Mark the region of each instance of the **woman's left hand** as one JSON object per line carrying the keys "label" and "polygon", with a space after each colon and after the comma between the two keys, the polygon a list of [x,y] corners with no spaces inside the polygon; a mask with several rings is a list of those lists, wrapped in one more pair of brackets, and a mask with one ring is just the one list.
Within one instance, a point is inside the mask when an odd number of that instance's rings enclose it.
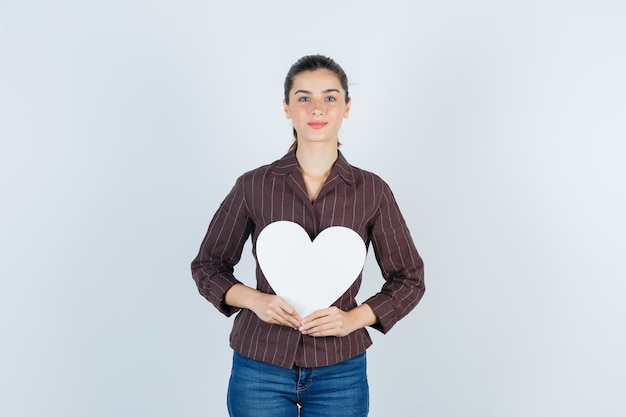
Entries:
{"label": "woman's left hand", "polygon": [[299,331],[303,334],[316,337],[327,336],[332,336],[343,337],[360,328],[374,324],[377,320],[375,315],[371,308],[366,304],[361,305],[347,312],[340,309],[334,306],[316,311],[303,319]]}

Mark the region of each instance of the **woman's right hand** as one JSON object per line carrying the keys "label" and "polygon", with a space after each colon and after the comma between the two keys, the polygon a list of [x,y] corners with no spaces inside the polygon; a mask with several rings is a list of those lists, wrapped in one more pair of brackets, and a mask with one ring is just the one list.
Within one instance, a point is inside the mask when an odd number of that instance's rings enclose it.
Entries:
{"label": "woman's right hand", "polygon": [[282,297],[272,294],[267,294],[241,284],[236,284],[228,290],[225,296],[225,302],[233,307],[244,308],[251,310],[263,321],[272,324],[276,324],[298,329],[301,325],[302,319],[296,310],[286,301]]}
{"label": "woman's right hand", "polygon": [[297,330],[301,325],[301,318],[295,309],[281,297],[276,295],[259,292],[259,294],[251,300],[249,309],[253,311],[260,319],[268,323],[281,325],[291,327]]}

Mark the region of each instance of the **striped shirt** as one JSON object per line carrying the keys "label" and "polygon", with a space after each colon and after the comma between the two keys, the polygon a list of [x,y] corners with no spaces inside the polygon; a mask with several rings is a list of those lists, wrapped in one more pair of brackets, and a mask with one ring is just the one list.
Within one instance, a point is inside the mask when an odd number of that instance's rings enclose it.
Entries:
{"label": "striped shirt", "polygon": [[[371,244],[385,281],[380,292],[365,301],[372,308],[379,321],[371,327],[385,333],[414,308],[424,294],[423,262],[417,251],[389,186],[376,175],[350,165],[340,153],[314,203],[310,201],[294,150],[279,160],[246,173],[240,177],[213,217],[198,254],[191,264],[192,274],[200,293],[227,317],[237,313],[230,338],[230,345],[237,352],[250,358],[282,367],[317,367],[335,364],[360,354],[373,343],[366,329],[360,329],[344,337],[311,337],[291,328],[263,322],[250,310],[231,307],[225,303],[225,293],[238,282],[233,273],[247,239],[252,236],[252,252],[256,259],[256,241],[259,234],[270,223],[283,220],[294,222],[303,227],[313,240],[322,230],[332,226],[346,226],[358,233],[369,249]],[[361,273],[354,283],[333,305],[345,311],[357,306],[355,299],[362,281]],[[257,290],[268,293],[274,293],[257,262],[256,272]]]}

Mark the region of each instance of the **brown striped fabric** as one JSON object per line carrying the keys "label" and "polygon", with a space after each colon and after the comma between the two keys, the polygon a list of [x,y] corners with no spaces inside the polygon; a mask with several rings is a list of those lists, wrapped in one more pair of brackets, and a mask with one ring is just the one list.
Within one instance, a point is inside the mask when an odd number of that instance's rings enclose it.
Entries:
{"label": "brown striped fabric", "polygon": [[[229,316],[237,312],[230,338],[231,347],[242,355],[260,361],[288,368],[293,366],[314,367],[331,365],[348,359],[362,352],[373,343],[365,328],[344,337],[310,337],[290,328],[263,322],[250,310],[234,308],[225,304],[224,297],[230,287],[239,282],[233,275],[234,268],[240,258],[245,241],[252,235],[253,253],[256,258],[256,240],[261,230],[270,223],[283,220],[295,222],[303,227],[313,240],[322,230],[332,226],[347,226],[360,235],[368,247],[372,247],[385,281],[380,291],[366,301],[375,313],[379,321],[373,327],[385,333],[399,320],[412,310],[424,294],[423,262],[415,247],[404,220],[388,185],[376,175],[349,165],[340,152],[327,180],[314,203],[310,202],[294,150],[276,162],[251,171],[240,177],[213,217],[199,251],[191,266],[192,274],[200,293],[225,315]],[[361,274],[354,283],[333,305],[347,311],[357,305],[355,299],[362,280]],[[257,289],[267,293],[274,293],[257,263],[256,271]]]}

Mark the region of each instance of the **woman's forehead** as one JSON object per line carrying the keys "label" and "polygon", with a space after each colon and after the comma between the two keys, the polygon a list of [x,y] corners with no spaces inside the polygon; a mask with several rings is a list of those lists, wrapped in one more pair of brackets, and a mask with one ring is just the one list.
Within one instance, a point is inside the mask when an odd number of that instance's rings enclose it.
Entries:
{"label": "woman's forehead", "polygon": [[291,90],[296,91],[300,89],[306,89],[310,91],[324,91],[330,89],[336,89],[343,91],[340,81],[336,74],[326,69],[319,69],[312,71],[305,71],[298,74],[294,77],[293,84]]}

